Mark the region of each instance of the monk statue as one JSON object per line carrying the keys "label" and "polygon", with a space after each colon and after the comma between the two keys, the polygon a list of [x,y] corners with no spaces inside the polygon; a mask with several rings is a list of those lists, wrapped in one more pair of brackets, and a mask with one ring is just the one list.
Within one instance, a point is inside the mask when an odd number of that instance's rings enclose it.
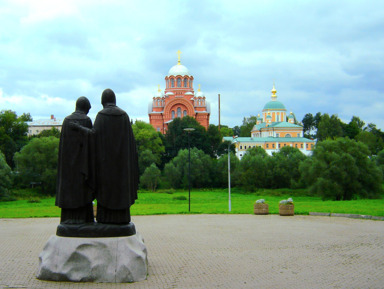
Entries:
{"label": "monk statue", "polygon": [[94,175],[94,165],[92,159],[92,143],[90,135],[81,133],[72,129],[71,124],[75,124],[92,130],[92,121],[87,115],[91,107],[89,100],[83,96],[76,101],[76,110],[64,119],[62,126],[59,148],[57,184],[56,187],[56,205],[61,208],[61,224],[81,224],[94,222],[93,207],[92,202],[94,198],[94,187],[93,183]]}
{"label": "monk statue", "polygon": [[136,201],[139,179],[138,158],[135,140],[129,117],[126,112],[117,106],[115,94],[111,89],[105,89],[102,94],[101,101],[103,108],[97,115],[93,128],[95,139],[96,183],[95,182],[97,205],[97,222],[107,224],[127,224],[131,222],[130,213],[130,206]]}

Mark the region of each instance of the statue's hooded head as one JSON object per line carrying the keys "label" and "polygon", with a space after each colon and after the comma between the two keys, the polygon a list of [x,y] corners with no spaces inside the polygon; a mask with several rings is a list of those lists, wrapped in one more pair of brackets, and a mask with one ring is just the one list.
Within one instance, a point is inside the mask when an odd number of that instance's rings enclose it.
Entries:
{"label": "statue's hooded head", "polygon": [[114,92],[110,89],[105,89],[102,94],[101,101],[102,105],[105,106],[108,104],[111,104],[116,105],[116,97]]}
{"label": "statue's hooded head", "polygon": [[80,111],[86,113],[84,114],[88,114],[89,111],[91,107],[91,105],[89,101],[85,96],[82,96],[78,98],[76,102],[76,111]]}

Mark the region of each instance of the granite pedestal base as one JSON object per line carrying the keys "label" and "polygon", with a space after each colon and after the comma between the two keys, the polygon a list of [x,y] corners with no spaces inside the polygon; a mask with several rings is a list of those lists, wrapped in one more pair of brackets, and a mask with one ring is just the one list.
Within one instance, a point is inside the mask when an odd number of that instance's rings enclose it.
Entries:
{"label": "granite pedestal base", "polygon": [[142,238],[139,234],[137,234],[127,237],[93,238],[79,238],[51,236],[44,248],[39,257],[39,266],[37,278],[42,280],[57,281],[122,283],[129,282],[134,282],[146,280],[148,271],[147,250]]}

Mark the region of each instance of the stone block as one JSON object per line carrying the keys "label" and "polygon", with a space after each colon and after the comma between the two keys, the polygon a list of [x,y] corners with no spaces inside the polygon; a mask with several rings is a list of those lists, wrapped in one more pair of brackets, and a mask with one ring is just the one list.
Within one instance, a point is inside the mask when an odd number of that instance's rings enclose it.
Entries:
{"label": "stone block", "polygon": [[97,238],[79,238],[51,236],[44,248],[39,257],[39,265],[37,278],[41,280],[60,281],[121,283],[142,281],[146,279],[148,271],[147,250],[142,238],[139,234],[137,234],[127,237]]}

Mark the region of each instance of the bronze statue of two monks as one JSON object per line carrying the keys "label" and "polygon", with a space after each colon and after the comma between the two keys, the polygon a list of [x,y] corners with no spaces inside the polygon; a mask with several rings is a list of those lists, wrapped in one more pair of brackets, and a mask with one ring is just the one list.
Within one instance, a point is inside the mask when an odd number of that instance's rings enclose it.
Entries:
{"label": "bronze statue of two monks", "polygon": [[[75,112],[65,118],[62,127],[59,151],[56,203],[61,209],[61,220],[57,230],[57,235],[71,237],[98,237],[127,236],[135,234],[135,229],[130,216],[130,206],[136,201],[139,180],[138,159],[136,145],[129,117],[126,112],[117,106],[115,94],[111,89],[105,89],[102,94],[101,101],[103,108],[97,115],[93,127],[91,119],[87,115],[91,107],[89,100],[85,97],[81,97],[77,100]],[[96,198],[97,204],[96,222],[94,221],[93,208],[93,202]]]}

